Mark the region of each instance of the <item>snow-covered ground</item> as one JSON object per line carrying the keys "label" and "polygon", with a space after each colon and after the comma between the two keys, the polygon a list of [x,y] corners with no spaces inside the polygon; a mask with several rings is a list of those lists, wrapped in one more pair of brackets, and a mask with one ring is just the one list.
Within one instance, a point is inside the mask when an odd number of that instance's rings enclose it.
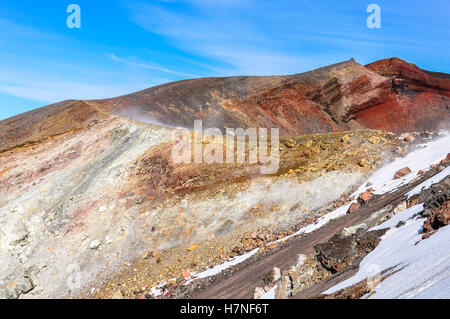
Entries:
{"label": "snow-covered ground", "polygon": [[[388,228],[390,229],[383,237],[377,248],[364,258],[356,275],[323,292],[329,294],[367,279],[372,283],[373,275],[378,276],[382,272],[387,272],[382,276],[389,275],[380,283],[374,280],[375,292],[365,297],[374,298],[450,298],[450,225],[440,229],[428,239],[422,240],[421,230],[425,219],[416,214],[423,212],[423,203],[395,214],[391,219],[376,227],[371,230]],[[416,178],[418,170],[426,170],[433,164],[439,163],[450,151],[450,136],[446,133],[443,138],[421,145],[422,148],[411,153],[405,157],[399,159],[375,172],[369,180],[374,191],[379,194],[390,192]],[[419,185],[406,194],[409,198],[417,194],[450,175],[450,166]],[[393,180],[392,177],[397,170],[406,166],[411,167],[412,173],[398,180]],[[361,193],[368,186],[362,185],[355,194]],[[398,222],[406,222],[403,226],[397,228]]]}
{"label": "snow-covered ground", "polygon": [[[184,285],[190,284],[194,280],[201,279],[213,276],[218,274],[227,269],[243,262],[257,253],[259,249],[255,247],[255,249],[247,253],[230,259],[230,260],[199,273],[191,273],[191,279],[187,281]],[[171,280],[177,280],[174,278],[156,286],[151,289],[151,293],[155,296],[159,296],[163,293],[161,289]]]}
{"label": "snow-covered ground", "polygon": [[[418,146],[421,148],[410,153],[405,158],[398,158],[391,163],[375,171],[369,179],[358,188],[351,196],[355,196],[354,200],[321,217],[314,223],[306,226],[302,228],[295,233],[269,244],[278,243],[299,235],[312,232],[320,228],[332,220],[345,215],[351,204],[357,202],[357,197],[371,187],[374,194],[383,194],[391,192],[408,183],[418,176],[419,170],[427,171],[431,165],[436,164],[443,160],[450,151],[450,134],[441,132],[442,138]],[[418,186],[407,194],[412,196],[429,187],[433,184],[438,182],[450,174],[450,166],[446,169]],[[395,173],[400,169],[408,166],[411,170],[411,173],[400,179],[394,179]]]}
{"label": "snow-covered ground", "polygon": [[216,275],[225,270],[240,263],[241,263],[252,256],[258,252],[259,248],[255,248],[255,249],[247,253],[233,258],[224,263],[217,265],[214,267],[201,272],[194,275],[192,276],[196,279],[200,279],[205,278]]}
{"label": "snow-covered ground", "polygon": [[[397,214],[392,218],[374,229],[391,228],[385,235],[379,246],[362,261],[360,270],[357,275],[335,286],[324,293],[330,293],[349,286],[362,280],[366,279],[372,275],[393,267],[404,268],[384,281],[377,289],[377,293],[372,297],[416,297],[415,293],[419,293],[423,296],[437,296],[438,279],[450,283],[449,277],[450,257],[450,227],[444,228],[426,241],[422,241],[419,232],[423,223],[423,219],[411,218],[423,209],[423,205],[417,205]],[[285,241],[301,234],[310,233],[322,227],[332,220],[345,215],[351,204],[357,201],[357,197],[369,188],[373,189],[375,194],[383,194],[394,191],[399,187],[408,183],[418,176],[418,170],[427,171],[431,165],[439,163],[450,151],[450,134],[444,133],[442,138],[420,145],[418,150],[412,152],[403,158],[399,158],[374,172],[372,176],[353,193],[354,200],[321,217],[317,221],[302,228],[289,236],[273,242],[268,245]],[[246,254],[233,258],[226,262],[196,274],[192,273],[192,279],[184,284],[190,284],[193,280],[205,278],[216,275],[223,271],[244,261],[257,253],[258,248]],[[407,194],[412,196],[438,182],[450,174],[449,167],[433,177],[419,185]],[[420,278],[407,280],[402,277],[421,273],[415,267],[430,267],[435,270],[428,272]],[[412,172],[403,178],[397,179],[393,178],[396,172],[403,167],[409,167]],[[275,286],[263,295],[262,299],[275,299]],[[164,282],[151,290],[155,296],[162,294],[161,288],[168,282]],[[407,224],[400,228],[394,227],[402,220]],[[406,287],[395,289],[388,284]],[[418,285],[416,291],[413,285]],[[440,258],[435,260],[436,255]]]}
{"label": "snow-covered ground", "polygon": [[288,236],[282,238],[276,241],[267,244],[267,246],[288,240],[288,239],[299,235],[304,234],[310,233],[322,227],[330,221],[334,219],[338,218],[346,214],[347,211],[351,204],[352,203],[348,203],[321,217],[314,223],[308,225],[302,228],[296,232]]}
{"label": "snow-covered ground", "polygon": [[427,189],[433,184],[438,183],[450,174],[450,167],[447,167],[442,171],[431,178],[425,181],[407,193],[408,198],[410,198],[415,195],[419,194],[422,190]]}
{"label": "snow-covered ground", "polygon": [[[390,270],[383,275],[391,274],[375,288],[375,293],[369,298],[450,298],[450,226],[445,227],[426,240],[422,240],[421,231],[424,219],[416,215],[423,210],[423,203],[398,213],[384,223],[371,230],[389,228],[391,229],[383,236],[380,245],[362,261],[358,273],[354,276],[324,292],[324,294],[329,294],[367,279],[371,282],[378,282],[372,280],[382,272]],[[450,137],[449,133],[443,133],[441,138],[419,146],[420,148],[410,153],[403,158],[399,158],[374,172],[367,182],[363,184],[351,195],[356,198],[352,202],[346,204],[320,218],[314,223],[304,227],[295,233],[275,242],[280,242],[301,234],[311,232],[321,227],[330,221],[345,215],[349,207],[360,194],[372,187],[374,194],[387,194],[410,182],[418,176],[419,170],[428,171],[432,165],[437,164],[450,152]],[[450,166],[419,185],[407,193],[408,199],[442,180],[450,174]],[[411,173],[400,179],[393,179],[396,172],[403,167],[410,167]],[[262,298],[275,299],[275,288],[271,288]],[[402,221],[406,224],[399,228],[395,227]]]}
{"label": "snow-covered ground", "polygon": [[[365,184],[364,184],[353,194],[357,196],[369,188],[372,188],[375,194],[383,194],[391,192],[399,187],[412,181],[417,175],[420,170],[427,171],[430,167],[430,165],[438,163],[445,158],[450,151],[450,134],[446,133],[441,133],[442,137],[433,141],[419,145],[420,148],[410,153],[406,156],[402,158],[398,158],[391,163],[375,171]],[[408,167],[411,169],[411,173],[399,179],[393,179],[396,172],[404,167]],[[368,182],[370,186],[367,185]]]}
{"label": "snow-covered ground", "polygon": [[[423,203],[398,213],[391,219],[373,229],[391,228],[383,237],[377,248],[364,258],[356,275],[344,281],[324,292],[324,294],[329,294],[350,286],[368,278],[375,286],[374,293],[364,297],[375,298],[450,298],[450,225],[442,228],[429,238],[422,241],[421,230],[424,220],[415,215],[423,210]],[[379,283],[373,280],[373,276],[390,269],[385,275],[391,274]],[[401,221],[406,222],[404,226],[397,229],[396,225]]]}
{"label": "snow-covered ground", "polygon": [[276,299],[276,290],[277,286],[276,285],[270,289],[263,295],[258,299]]}

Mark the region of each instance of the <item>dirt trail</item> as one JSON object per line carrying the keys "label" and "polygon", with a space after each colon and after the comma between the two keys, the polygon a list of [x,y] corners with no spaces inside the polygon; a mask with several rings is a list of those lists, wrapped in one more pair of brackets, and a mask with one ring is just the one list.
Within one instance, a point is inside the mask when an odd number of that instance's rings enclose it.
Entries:
{"label": "dirt trail", "polygon": [[[377,197],[366,206],[363,207],[356,212],[331,221],[322,227],[309,234],[303,235],[283,244],[276,252],[267,256],[260,256],[249,263],[238,265],[231,275],[213,280],[214,284],[204,288],[196,294],[189,297],[196,299],[225,299],[252,298],[255,287],[261,286],[263,278],[273,267],[278,267],[283,271],[288,270],[291,266],[295,264],[298,254],[309,254],[314,252],[313,245],[324,242],[331,238],[334,234],[340,232],[345,228],[365,222],[367,223],[367,218],[373,213],[390,204],[395,205],[401,202],[404,198],[406,193],[416,186],[437,173],[437,169],[433,169],[423,175],[418,180],[402,187],[394,192]],[[330,285],[336,284],[337,276],[333,276],[327,281],[313,287],[306,293],[301,295],[301,297],[308,297],[318,295]],[[338,282],[344,279],[340,274]],[[368,226],[372,226],[369,221]],[[347,275],[351,276],[351,271]],[[372,223],[376,223],[375,219]]]}

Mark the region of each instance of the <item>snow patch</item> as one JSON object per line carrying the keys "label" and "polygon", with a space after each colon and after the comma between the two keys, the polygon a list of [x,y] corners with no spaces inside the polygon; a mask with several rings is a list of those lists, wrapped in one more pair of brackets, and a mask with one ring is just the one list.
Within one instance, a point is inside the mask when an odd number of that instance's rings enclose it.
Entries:
{"label": "snow patch", "polygon": [[422,191],[427,189],[433,185],[433,184],[438,183],[449,175],[450,175],[450,166],[449,166],[439,173],[430,178],[419,185],[417,186],[409,192],[407,193],[408,199],[415,195],[419,194]]}
{"label": "snow patch", "polygon": [[[216,275],[225,270],[231,267],[241,263],[252,256],[257,253],[259,248],[257,248],[247,253],[231,259],[224,263],[217,265],[212,268],[199,273],[191,273],[192,279],[188,280],[184,285],[187,285],[193,282],[194,280],[201,279]],[[156,286],[152,287],[150,293],[155,296],[159,296],[163,293],[162,289],[168,282],[176,280],[176,278],[173,278],[162,283]]]}
{"label": "snow patch", "polygon": [[269,290],[263,295],[259,298],[262,299],[276,299],[276,291],[277,285],[276,285]]}
{"label": "snow patch", "polygon": [[296,232],[290,235],[275,241],[268,244],[266,245],[273,245],[271,244],[282,242],[299,235],[307,233],[310,233],[322,227],[330,221],[334,219],[338,218],[346,214],[347,211],[351,204],[352,203],[347,203],[349,204],[344,205],[329,213],[321,217],[314,223],[308,225],[302,228]]}
{"label": "snow patch", "polygon": [[[408,155],[402,158],[398,158],[391,163],[377,170],[368,180],[371,184],[370,188],[372,188],[374,194],[385,194],[394,190],[410,182],[417,177],[418,170],[429,170],[430,165],[439,163],[449,153],[450,137],[448,134],[437,140],[424,144],[418,146],[422,148],[408,154]],[[408,167],[411,169],[411,173],[399,179],[393,179],[396,172],[404,167]],[[354,195],[358,195],[368,189],[366,182],[356,191]]]}
{"label": "snow patch", "polygon": [[[442,228],[429,238],[422,241],[421,231],[424,219],[413,216],[423,210],[423,204],[419,204],[399,213],[389,220],[373,229],[391,228],[383,237],[379,245],[368,255],[364,258],[356,275],[342,282],[327,290],[322,294],[329,294],[350,286],[367,279],[374,274],[374,268],[378,273],[391,269],[390,275],[374,289],[375,293],[365,297],[374,298],[450,298],[450,225]],[[394,227],[400,221],[404,221],[405,225],[399,228]]]}
{"label": "snow patch", "polygon": [[252,256],[258,252],[259,248],[255,248],[255,249],[251,251],[248,253],[235,257],[224,263],[217,265],[212,268],[202,272],[194,275],[194,279],[200,279],[205,278],[216,275],[225,270],[240,263],[241,263]]}

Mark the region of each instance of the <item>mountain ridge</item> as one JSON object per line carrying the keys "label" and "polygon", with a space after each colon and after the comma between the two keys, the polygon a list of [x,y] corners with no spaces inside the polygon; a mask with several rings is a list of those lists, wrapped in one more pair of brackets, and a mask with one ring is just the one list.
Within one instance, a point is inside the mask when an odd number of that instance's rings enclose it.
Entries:
{"label": "mountain ridge", "polygon": [[0,153],[16,147],[36,143],[46,138],[81,128],[111,116],[120,116],[153,124],[167,126],[192,128],[195,119],[202,119],[205,127],[217,127],[221,129],[228,127],[279,127],[281,135],[288,135],[333,132],[364,128],[402,132],[447,127],[450,117],[450,75],[443,73],[426,71],[397,57],[374,62],[364,66],[352,59],[313,70],[292,75],[215,77],[183,80],[164,84],[118,97],[95,100],[67,100],[37,109],[0,121]]}

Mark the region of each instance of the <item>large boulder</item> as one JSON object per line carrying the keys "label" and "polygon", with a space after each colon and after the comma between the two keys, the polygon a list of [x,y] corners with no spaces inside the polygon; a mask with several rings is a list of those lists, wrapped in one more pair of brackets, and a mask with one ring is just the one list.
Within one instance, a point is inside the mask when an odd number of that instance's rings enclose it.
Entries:
{"label": "large boulder", "polygon": [[333,272],[339,272],[358,264],[362,258],[375,249],[381,240],[380,237],[384,234],[386,230],[371,231],[367,231],[363,228],[359,228],[355,233],[347,236],[344,234],[336,234],[329,240],[327,242],[315,245],[314,248],[317,254],[317,258],[323,266]]}
{"label": "large boulder", "polygon": [[411,169],[409,167],[405,167],[401,169],[396,172],[394,176],[394,179],[398,179],[407,175],[411,173]]}
{"label": "large boulder", "polygon": [[439,207],[438,208],[431,211],[423,226],[423,230],[425,233],[433,231],[448,225],[450,221],[450,201],[446,201]]}
{"label": "large boulder", "polygon": [[373,199],[373,194],[370,190],[364,192],[359,195],[358,200],[359,204],[362,206],[366,205],[367,203]]}

